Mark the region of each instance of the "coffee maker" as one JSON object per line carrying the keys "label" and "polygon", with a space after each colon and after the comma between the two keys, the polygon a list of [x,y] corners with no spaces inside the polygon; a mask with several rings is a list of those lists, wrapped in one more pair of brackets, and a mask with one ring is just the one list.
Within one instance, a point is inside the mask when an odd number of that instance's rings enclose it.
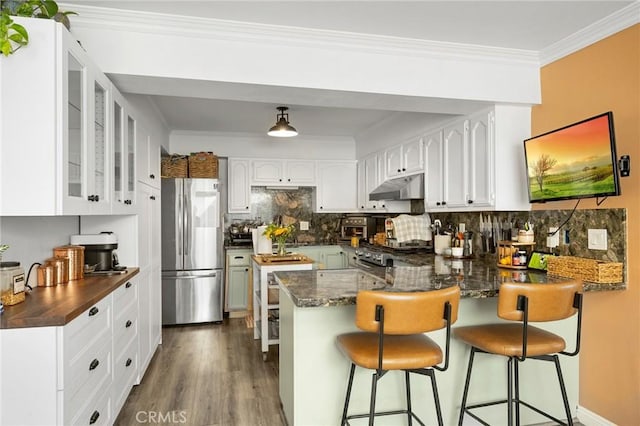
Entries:
{"label": "coffee maker", "polygon": [[72,235],[69,242],[73,245],[80,245],[85,247],[84,254],[84,263],[90,267],[95,266],[95,272],[110,272],[123,271],[127,268],[119,265],[116,250],[118,246],[117,241],[117,236],[112,232],[102,232],[99,234],[90,234]]}

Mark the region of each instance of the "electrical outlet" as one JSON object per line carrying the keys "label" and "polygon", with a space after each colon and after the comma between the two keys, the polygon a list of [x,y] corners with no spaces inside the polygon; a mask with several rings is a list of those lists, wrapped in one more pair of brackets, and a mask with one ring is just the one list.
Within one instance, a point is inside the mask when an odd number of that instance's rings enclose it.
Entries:
{"label": "electrical outlet", "polygon": [[300,221],[299,223],[300,229],[301,231],[305,231],[309,230],[309,222],[307,221]]}
{"label": "electrical outlet", "polygon": [[607,250],[607,229],[588,229],[588,248],[594,250]]}
{"label": "electrical outlet", "polygon": [[554,248],[558,246],[559,244],[559,232],[556,232],[559,229],[556,227],[550,227],[549,230],[549,234],[553,234],[555,232],[555,234],[547,237],[547,244],[546,244],[548,248]]}

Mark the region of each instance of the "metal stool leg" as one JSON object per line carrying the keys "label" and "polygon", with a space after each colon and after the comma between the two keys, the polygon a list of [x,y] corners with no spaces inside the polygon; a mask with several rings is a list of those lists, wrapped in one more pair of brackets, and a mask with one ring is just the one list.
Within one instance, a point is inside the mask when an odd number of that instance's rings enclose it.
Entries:
{"label": "metal stool leg", "polygon": [[507,375],[507,409],[508,420],[507,422],[508,426],[512,426],[513,424],[513,365],[514,359],[510,356],[507,363],[508,374]]}
{"label": "metal stool leg", "polygon": [[467,372],[463,394],[459,417],[458,426],[462,426],[465,412],[466,408],[466,403],[470,381],[473,363],[475,352],[475,348],[471,347]]}
{"label": "metal stool leg", "polygon": [[519,361],[516,359],[514,359],[514,374],[515,396],[515,410],[516,422],[516,426],[520,426],[520,408],[519,385],[519,369],[518,371]]}
{"label": "metal stool leg", "polygon": [[372,383],[371,398],[370,405],[369,422],[369,426],[373,426],[374,424],[375,403],[376,397],[376,392],[377,386],[378,376],[377,372],[372,375]]}
{"label": "metal stool leg", "polygon": [[343,411],[341,423],[341,426],[345,426],[347,423],[346,417],[347,417],[348,406],[349,404],[353,381],[355,369],[356,365],[352,363],[351,365],[349,378],[346,396]]}
{"label": "metal stool leg", "polygon": [[556,368],[556,370],[558,377],[561,391],[563,399],[564,406],[567,417],[567,425],[572,426],[573,422],[565,386],[562,374],[558,355],[554,355],[553,357]]}
{"label": "metal stool leg", "polygon": [[441,410],[438,393],[436,380],[434,370],[429,370],[429,375],[431,379],[433,395],[434,397],[434,402],[439,426],[443,426],[443,422]]}
{"label": "metal stool leg", "polygon": [[410,375],[409,371],[405,371],[406,394],[407,403],[407,407],[408,425],[411,426],[412,424],[412,410],[411,401],[410,380]]}

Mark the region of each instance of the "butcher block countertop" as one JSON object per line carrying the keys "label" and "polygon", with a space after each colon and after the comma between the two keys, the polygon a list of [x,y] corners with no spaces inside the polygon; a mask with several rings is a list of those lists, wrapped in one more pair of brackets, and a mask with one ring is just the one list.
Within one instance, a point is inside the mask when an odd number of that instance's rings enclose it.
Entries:
{"label": "butcher block countertop", "polygon": [[264,254],[266,255],[252,255],[252,259],[260,266],[271,266],[293,264],[311,264],[315,261],[304,255],[292,253],[284,256],[272,255]]}
{"label": "butcher block countertop", "polygon": [[5,307],[4,313],[0,314],[0,329],[6,329],[34,327],[63,326],[94,305],[129,280],[139,272],[139,268],[128,268],[125,274],[105,276],[94,276],[51,287],[37,287],[27,294],[25,301],[15,305]]}

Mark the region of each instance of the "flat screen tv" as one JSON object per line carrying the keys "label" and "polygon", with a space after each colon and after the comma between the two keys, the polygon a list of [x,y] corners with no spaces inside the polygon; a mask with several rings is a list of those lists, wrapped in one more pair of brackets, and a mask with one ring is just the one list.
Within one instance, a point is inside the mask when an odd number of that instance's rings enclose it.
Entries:
{"label": "flat screen tv", "polygon": [[524,141],[525,158],[527,170],[529,198],[531,203],[561,200],[611,196],[620,194],[618,175],[613,118],[612,112],[607,112],[528,139]]}

